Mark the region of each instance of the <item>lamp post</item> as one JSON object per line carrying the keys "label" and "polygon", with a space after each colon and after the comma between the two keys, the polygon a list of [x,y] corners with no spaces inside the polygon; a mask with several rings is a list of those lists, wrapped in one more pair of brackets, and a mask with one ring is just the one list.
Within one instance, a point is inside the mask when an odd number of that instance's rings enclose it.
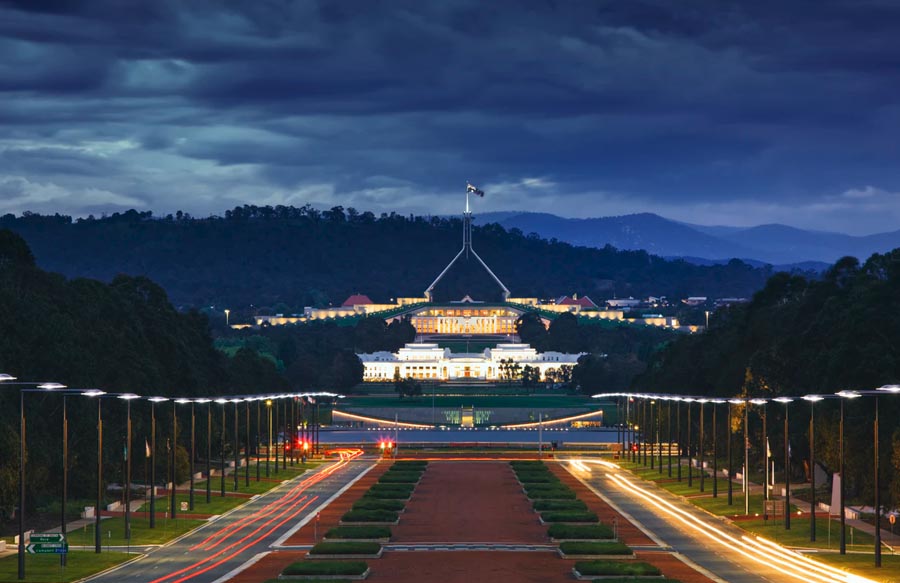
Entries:
{"label": "lamp post", "polygon": [[705,434],[704,433],[704,406],[708,399],[702,398],[697,400],[700,404],[699,411],[700,418],[699,431],[699,453],[700,485],[700,492],[705,492],[705,475],[706,473],[704,465],[705,458],[704,443]]}
{"label": "lamp post", "polygon": [[696,400],[692,398],[688,397],[684,399],[688,404],[687,411],[687,446],[688,468],[688,486],[692,488],[693,482],[693,476],[692,467],[693,463],[692,454],[692,432],[691,411],[692,403]]}
{"label": "lamp post", "polygon": [[725,403],[725,401],[721,399],[712,399],[713,407],[713,414],[712,418],[713,424],[712,430],[713,434],[713,468],[714,472],[713,477],[713,498],[718,498],[718,469],[717,424],[717,405]]}
{"label": "lamp post", "polygon": [[784,521],[785,530],[790,530],[791,526],[790,497],[790,457],[789,434],[789,405],[794,399],[787,397],[780,397],[773,399],[777,402],[784,404],[785,408],[784,421],[784,437],[785,479],[785,508],[784,512],[785,522]]}
{"label": "lamp post", "polygon": [[[743,437],[744,443],[743,447],[744,453],[744,466],[742,484],[742,489],[744,493],[744,500],[745,514],[749,514],[749,483],[748,479],[749,459],[748,425],[749,419],[748,413],[749,405],[746,399],[738,398],[729,400],[729,403],[737,405],[743,405]],[[729,499],[731,496],[731,487],[729,484]],[[729,464],[731,464],[731,459],[729,455]]]}
{"label": "lamp post", "polygon": [[[195,401],[185,398],[179,398],[173,402],[178,405],[191,404],[190,452],[189,469],[189,510],[194,511],[194,494],[195,480],[194,476],[195,472],[194,463],[196,450],[195,449],[195,410],[194,405]],[[173,465],[173,491],[174,489],[174,474],[175,465]],[[175,451],[174,446],[172,451]]]}
{"label": "lamp post", "polygon": [[839,473],[840,477],[839,492],[840,518],[840,554],[846,554],[846,537],[845,514],[845,476],[844,463],[845,459],[844,454],[844,427],[845,413],[844,408],[845,400],[850,399],[854,399],[860,397],[860,393],[853,391],[841,391],[836,393],[840,398],[839,447]]}
{"label": "lamp post", "polygon": [[206,449],[206,502],[208,505],[211,501],[211,441],[212,431],[211,433],[212,421],[211,404],[212,400],[207,398],[196,399],[197,404],[198,403],[207,405],[207,426]]}
{"label": "lamp post", "polygon": [[245,487],[249,487],[250,483],[250,451],[251,423],[249,402],[254,399],[250,398],[244,399],[245,407],[245,423],[246,427],[245,436]]}
{"label": "lamp post", "polygon": [[220,480],[220,496],[225,498],[225,452],[226,430],[226,417],[225,404],[229,401],[226,399],[220,398],[215,400],[216,403],[221,405],[222,415],[221,443],[220,454],[220,469],[221,473]]}
{"label": "lamp post", "polygon": [[151,456],[150,471],[150,507],[149,528],[155,528],[156,524],[156,464],[155,460],[156,456],[156,424],[155,407],[157,403],[168,401],[168,398],[162,397],[151,397],[148,399],[151,403]]}
{"label": "lamp post", "polygon": [[728,421],[726,429],[727,440],[726,444],[728,463],[727,503],[729,506],[733,506],[733,480],[734,476],[733,467],[733,462],[732,445],[733,440],[731,418],[732,420],[732,406],[736,400],[728,400]]}
{"label": "lamp post", "polygon": [[239,454],[240,456],[239,447],[239,432],[238,409],[238,405],[241,401],[241,399],[232,399],[231,401],[234,405],[234,443],[233,447],[234,463],[235,467],[233,476],[234,480],[234,491],[237,492],[239,488]]}
{"label": "lamp post", "polygon": [[[655,466],[656,451],[654,451],[655,441],[655,435],[656,419],[654,415],[654,408],[656,401],[650,398],[649,403],[649,413],[650,413],[648,429],[650,433],[649,449],[650,457],[650,467],[652,470]],[[658,412],[656,416],[658,417]]]}
{"label": "lamp post", "polygon": [[272,400],[267,398],[266,405],[268,414],[267,435],[267,444],[266,475],[267,479],[270,475],[270,462],[272,442]]}
{"label": "lamp post", "polygon": [[672,432],[671,418],[672,408],[672,402],[675,398],[668,398],[667,415],[667,454],[668,476],[670,479],[672,476],[672,458],[671,454]]}
{"label": "lamp post", "polygon": [[226,318],[226,327],[230,326],[229,325],[230,309],[225,309],[224,311]]}
{"label": "lamp post", "polygon": [[874,563],[875,567],[881,567],[882,563],[881,546],[881,509],[880,486],[879,455],[879,395],[878,391],[894,394],[900,394],[900,385],[886,385],[878,388],[874,393],[875,398],[874,441],[874,467],[875,489],[875,543]]}
{"label": "lamp post", "polygon": [[126,541],[131,541],[131,511],[130,507],[132,455],[132,433],[131,410],[131,400],[140,398],[137,394],[130,393],[121,395],[117,397],[126,401],[126,442],[125,451],[126,473],[125,496],[124,532]]}
{"label": "lamp post", "polygon": [[173,520],[177,515],[176,488],[176,462],[177,440],[177,408],[178,400],[172,401],[172,423],[171,456],[171,476],[170,507],[170,515]]}
{"label": "lamp post", "polygon": [[94,530],[95,548],[95,553],[99,554],[101,550],[100,511],[102,503],[103,484],[102,471],[102,463],[103,459],[102,450],[102,398],[106,393],[100,390],[90,390],[82,393],[82,396],[97,397],[98,410],[97,425],[98,445],[97,468],[97,498],[95,512],[95,526]]}
{"label": "lamp post", "polygon": [[261,418],[261,402],[260,397],[256,399],[257,406],[255,442],[256,440],[256,482],[260,482],[260,440]]}
{"label": "lamp post", "polygon": [[[763,446],[764,468],[763,506],[763,514],[764,520],[768,519],[766,507],[766,502],[768,499],[768,489],[769,485],[768,474],[768,460],[769,456],[768,452],[769,448],[768,445],[766,419],[766,399],[758,398],[752,399],[749,403],[763,407],[762,419],[763,427],[762,425]],[[749,477],[749,469],[748,474]]]}
{"label": "lamp post", "polygon": [[[809,439],[810,457],[810,483],[811,487],[810,520],[810,542],[816,541],[816,521],[815,523],[816,510],[815,461],[814,424],[814,409],[815,403],[824,399],[824,397],[817,395],[807,395],[802,398],[810,403]],[[877,407],[876,409],[876,424],[877,422]]]}
{"label": "lamp post", "polygon": [[683,445],[681,423],[681,410],[680,403],[685,399],[681,398],[677,398],[678,405],[676,405],[676,432],[678,437],[677,462],[677,481],[682,482],[682,447]]}

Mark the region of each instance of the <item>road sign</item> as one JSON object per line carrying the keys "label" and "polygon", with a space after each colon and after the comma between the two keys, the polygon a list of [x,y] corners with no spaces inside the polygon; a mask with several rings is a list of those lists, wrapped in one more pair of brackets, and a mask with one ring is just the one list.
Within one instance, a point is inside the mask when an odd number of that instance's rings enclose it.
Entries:
{"label": "road sign", "polygon": [[32,534],[30,537],[30,543],[60,543],[64,541],[64,536],[60,533],[39,533],[37,534]]}
{"label": "road sign", "polygon": [[66,554],[68,551],[68,543],[64,542],[51,542],[49,543],[31,543],[26,546],[26,552],[29,554]]}

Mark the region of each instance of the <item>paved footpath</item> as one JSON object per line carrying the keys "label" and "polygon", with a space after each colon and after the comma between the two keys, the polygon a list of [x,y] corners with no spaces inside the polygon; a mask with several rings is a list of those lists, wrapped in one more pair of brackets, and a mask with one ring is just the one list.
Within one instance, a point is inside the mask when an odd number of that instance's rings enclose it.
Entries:
{"label": "paved footpath", "polygon": [[373,467],[373,461],[356,460],[331,463],[297,477],[170,543],[150,551],[146,555],[115,570],[85,580],[98,583],[179,583],[187,581],[194,583],[210,583],[224,578],[232,571],[259,554],[269,551],[270,546],[286,536],[302,521],[313,516],[320,507],[353,480]]}

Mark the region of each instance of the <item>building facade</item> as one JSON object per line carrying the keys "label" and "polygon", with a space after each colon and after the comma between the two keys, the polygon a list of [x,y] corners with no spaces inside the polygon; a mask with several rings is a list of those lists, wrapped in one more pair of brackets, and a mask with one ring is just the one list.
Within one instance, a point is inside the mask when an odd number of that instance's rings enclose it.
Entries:
{"label": "building facade", "polygon": [[480,353],[452,353],[449,348],[441,348],[435,343],[408,343],[396,353],[384,351],[364,354],[357,354],[364,366],[363,380],[369,382],[390,382],[396,377],[440,381],[465,380],[498,381],[503,379],[505,363],[514,362],[520,369],[529,366],[538,370],[542,381],[549,370],[558,370],[564,366],[574,367],[582,353],[573,354],[554,352],[539,353],[529,345],[516,343],[499,344]]}

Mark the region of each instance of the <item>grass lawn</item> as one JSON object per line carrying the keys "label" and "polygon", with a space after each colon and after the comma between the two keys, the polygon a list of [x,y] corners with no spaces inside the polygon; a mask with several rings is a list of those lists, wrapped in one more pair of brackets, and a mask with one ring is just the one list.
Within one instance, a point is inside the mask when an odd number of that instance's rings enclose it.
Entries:
{"label": "grass lawn", "polygon": [[[784,530],[783,519],[765,521],[761,520],[741,521],[734,523],[745,530],[787,546],[793,546],[807,548],[838,549],[839,545],[840,525],[839,520],[831,520],[829,537],[829,522],[824,516],[816,515],[816,542],[810,542],[809,514],[801,516],[792,516],[791,531]],[[847,547],[849,551],[864,551],[873,553],[874,537],[864,532],[848,527],[847,538]],[[851,538],[853,543],[851,547]]]}
{"label": "grass lawn", "polygon": [[850,571],[855,574],[884,583],[900,583],[900,554],[896,555],[882,554],[882,568],[874,568],[874,558],[872,554],[853,554],[841,555],[837,553],[822,553],[811,556],[815,559],[829,564],[837,568]]}
{"label": "grass lawn", "polygon": [[[205,523],[205,520],[198,520],[177,518],[176,520],[157,518],[155,529],[149,529],[149,519],[133,515],[131,520],[132,530],[131,545],[161,544]],[[124,518],[120,517],[103,519],[100,524],[103,545],[121,546],[127,544],[124,535]],[[90,546],[94,544],[94,524],[92,523],[86,527],[67,533],[68,542],[72,546]]]}
{"label": "grass lawn", "polygon": [[[231,496],[221,497],[218,491],[213,490],[210,503],[206,504],[205,490],[195,491],[195,504],[193,513],[216,515],[222,514],[236,507],[249,501],[249,498]],[[157,499],[156,506],[157,516],[164,512],[170,508],[170,499],[167,497]],[[178,512],[181,512],[181,502],[189,502],[189,494],[176,494],[176,500]],[[139,515],[143,516],[144,512],[149,512],[149,501],[143,504],[140,508],[133,516]],[[184,513],[192,512],[189,510]]]}
{"label": "grass lawn", "polygon": [[[26,555],[26,582],[59,582],[63,583],[80,579],[101,571],[135,557],[126,553],[110,552],[104,552],[98,555],[92,552],[72,551],[67,555],[67,565],[63,571],[60,566],[58,555]],[[18,564],[16,555],[11,555],[0,559],[0,581],[7,582],[18,581]]]}

